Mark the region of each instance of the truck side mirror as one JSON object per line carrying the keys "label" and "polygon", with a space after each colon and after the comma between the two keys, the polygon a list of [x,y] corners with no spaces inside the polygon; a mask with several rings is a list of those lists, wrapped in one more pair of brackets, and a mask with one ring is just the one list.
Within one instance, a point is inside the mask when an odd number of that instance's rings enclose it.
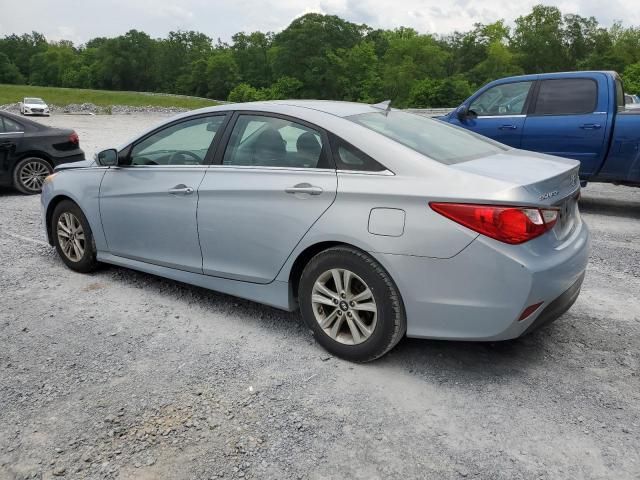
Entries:
{"label": "truck side mirror", "polygon": [[460,122],[464,122],[469,119],[473,119],[477,118],[477,113],[472,110],[470,110],[468,105],[464,104],[463,104],[455,111],[456,115]]}

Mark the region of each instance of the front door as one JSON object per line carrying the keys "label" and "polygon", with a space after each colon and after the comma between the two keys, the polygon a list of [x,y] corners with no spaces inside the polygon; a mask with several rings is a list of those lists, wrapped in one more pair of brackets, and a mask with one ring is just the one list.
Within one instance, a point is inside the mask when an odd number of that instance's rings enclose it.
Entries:
{"label": "front door", "polygon": [[478,115],[461,120],[452,114],[450,122],[515,148],[520,148],[526,114],[527,100],[533,84],[532,80],[497,85],[479,94],[476,98],[472,99],[468,110]]}
{"label": "front door", "polygon": [[327,135],[315,127],[284,117],[248,113],[237,115],[225,152],[218,164],[210,167],[199,189],[198,222],[204,274],[258,283],[269,283],[274,279],[295,247],[320,216],[329,208],[336,196],[337,176],[329,157]]}
{"label": "front door", "polygon": [[202,273],[202,257],[199,243],[196,216],[198,200],[198,188],[204,176],[216,142],[217,131],[221,133],[225,115],[208,115],[179,121],[157,130],[134,144],[126,158],[122,159],[123,165],[108,169],[103,179],[100,190],[100,212],[109,250],[114,255],[183,270]]}

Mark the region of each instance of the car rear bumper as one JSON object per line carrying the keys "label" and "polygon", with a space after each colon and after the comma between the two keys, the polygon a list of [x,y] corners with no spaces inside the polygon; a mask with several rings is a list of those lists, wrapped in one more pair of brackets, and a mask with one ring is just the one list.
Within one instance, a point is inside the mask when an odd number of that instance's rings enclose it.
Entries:
{"label": "car rear bumper", "polygon": [[[373,254],[392,275],[402,295],[407,316],[407,337],[478,341],[495,341],[516,338],[562,315],[573,303],[578,296],[588,261],[589,247],[589,231],[581,221],[575,231],[556,248],[547,249],[543,239],[536,239],[524,245],[508,245],[480,236],[459,254],[449,259],[440,259],[382,254]],[[541,302],[541,306],[523,320],[519,320],[525,309]]]}

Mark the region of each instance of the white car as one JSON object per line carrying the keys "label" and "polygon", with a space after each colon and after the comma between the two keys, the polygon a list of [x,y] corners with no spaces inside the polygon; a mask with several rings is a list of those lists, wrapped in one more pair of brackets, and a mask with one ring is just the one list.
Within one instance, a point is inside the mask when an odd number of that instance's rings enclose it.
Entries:
{"label": "white car", "polygon": [[20,113],[23,115],[43,115],[50,116],[50,111],[49,107],[42,99],[34,97],[25,97],[21,103],[20,101]]}

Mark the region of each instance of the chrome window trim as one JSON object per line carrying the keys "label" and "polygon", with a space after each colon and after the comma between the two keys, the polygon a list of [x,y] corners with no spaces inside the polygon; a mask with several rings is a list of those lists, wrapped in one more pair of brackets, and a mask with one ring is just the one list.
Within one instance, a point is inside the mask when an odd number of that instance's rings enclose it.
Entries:
{"label": "chrome window trim", "polygon": [[358,175],[391,176],[395,176],[395,173],[387,169],[380,171],[375,171],[353,170],[335,170],[339,174],[354,174]]}
{"label": "chrome window trim", "polygon": [[203,164],[195,165],[181,165],[177,164],[173,165],[163,165],[159,164],[157,165],[121,165],[113,166],[110,168],[127,169],[152,169],[156,170],[160,168],[165,168],[169,170],[182,169],[186,168],[189,169],[200,169],[205,170],[211,165],[201,165]]}
{"label": "chrome window trim", "polygon": [[335,168],[298,167],[265,166],[257,165],[240,165],[218,164],[207,165],[209,168],[220,169],[249,170],[258,170],[281,171],[298,171],[302,172],[329,173],[335,174],[336,172]]}
{"label": "chrome window trim", "polygon": [[22,131],[16,131],[12,132],[0,132],[0,135],[10,135],[19,134],[23,134],[26,132]]}
{"label": "chrome window trim", "polygon": [[516,115],[480,115],[476,118],[478,119],[485,118],[492,118],[496,119],[507,118],[524,118],[528,115],[524,114],[518,114]]}

